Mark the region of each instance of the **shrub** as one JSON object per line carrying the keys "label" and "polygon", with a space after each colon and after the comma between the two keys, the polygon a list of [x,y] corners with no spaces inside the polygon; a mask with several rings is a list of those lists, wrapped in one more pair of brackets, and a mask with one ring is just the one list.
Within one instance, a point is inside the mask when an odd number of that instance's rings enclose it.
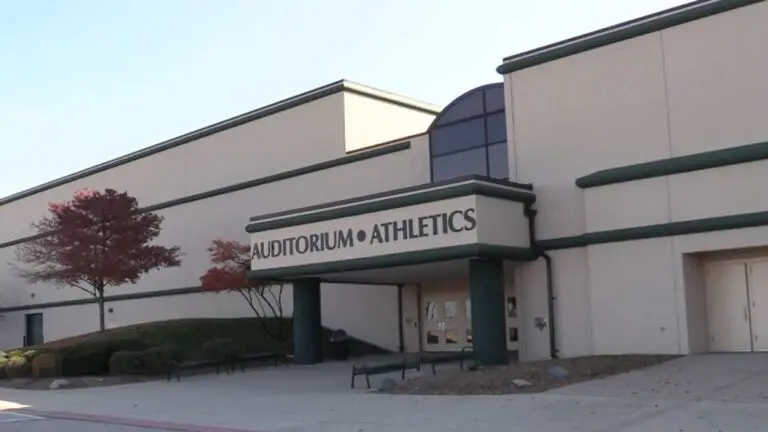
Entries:
{"label": "shrub", "polygon": [[143,357],[143,352],[139,351],[117,351],[110,357],[109,364],[109,373],[115,375],[138,375],[146,373],[146,369]]}
{"label": "shrub", "polygon": [[16,378],[29,377],[31,374],[31,363],[27,359],[22,356],[17,356],[9,358],[5,366],[5,373],[8,378]]}
{"label": "shrub", "polygon": [[0,379],[6,378],[6,374],[5,367],[8,361],[8,357],[0,357]]}
{"label": "shrub", "polygon": [[39,355],[44,353],[44,351],[40,350],[30,350],[23,352],[22,356],[31,362]]}
{"label": "shrub", "polygon": [[165,346],[149,348],[143,352],[142,356],[143,362],[147,372],[151,374],[157,374],[166,373],[171,363],[176,362],[181,363],[183,360],[183,351],[179,348],[172,345],[165,345]]}
{"label": "shrub", "polygon": [[5,352],[1,351],[0,352],[0,358],[6,358],[7,356],[7,354]]}
{"label": "shrub", "polygon": [[65,376],[100,375],[109,373],[109,368],[110,360],[113,354],[119,351],[142,351],[154,345],[137,339],[129,338],[104,341],[95,341],[87,342],[60,349],[59,352],[62,357],[62,371]]}
{"label": "shrub", "polygon": [[62,362],[61,357],[59,354],[51,352],[52,353],[40,353],[34,357],[31,363],[31,374],[35,377],[57,377],[62,375]]}
{"label": "shrub", "polygon": [[235,347],[234,342],[230,339],[220,338],[210,340],[204,343],[203,348],[203,353],[207,359],[223,361],[225,360],[235,353]]}

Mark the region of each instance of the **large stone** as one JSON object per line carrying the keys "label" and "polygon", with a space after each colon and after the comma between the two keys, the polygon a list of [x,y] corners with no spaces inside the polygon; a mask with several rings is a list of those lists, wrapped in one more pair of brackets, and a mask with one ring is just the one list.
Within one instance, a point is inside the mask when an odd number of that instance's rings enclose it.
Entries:
{"label": "large stone", "polygon": [[570,375],[570,371],[562,366],[556,365],[549,369],[548,374],[551,377],[555,379],[567,379]]}
{"label": "large stone", "polygon": [[384,379],[383,379],[379,387],[380,392],[381,391],[390,391],[394,390],[397,386],[397,381],[392,378],[386,378]]}
{"label": "large stone", "polygon": [[71,384],[68,380],[64,379],[56,379],[49,385],[49,389],[52,390],[62,389],[67,388],[71,386]]}
{"label": "large stone", "polygon": [[533,385],[532,383],[526,380],[522,379],[515,379],[511,382],[517,387],[528,387]]}

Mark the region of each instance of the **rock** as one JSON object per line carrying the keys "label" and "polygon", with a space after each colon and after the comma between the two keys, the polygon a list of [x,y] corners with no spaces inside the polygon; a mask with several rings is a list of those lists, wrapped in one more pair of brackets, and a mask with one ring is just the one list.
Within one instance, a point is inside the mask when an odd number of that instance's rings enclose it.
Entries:
{"label": "rock", "polygon": [[381,391],[389,391],[394,390],[397,386],[397,381],[391,378],[385,378],[382,382],[378,389]]}
{"label": "rock", "polygon": [[570,371],[563,367],[558,365],[556,365],[549,369],[548,373],[550,377],[557,379],[565,379],[569,377],[570,375]]}
{"label": "rock", "polygon": [[533,384],[526,380],[522,379],[515,379],[511,382],[517,387],[525,387],[532,386]]}
{"label": "rock", "polygon": [[49,385],[49,389],[51,390],[55,390],[69,387],[70,386],[70,382],[68,380],[64,379],[56,379]]}

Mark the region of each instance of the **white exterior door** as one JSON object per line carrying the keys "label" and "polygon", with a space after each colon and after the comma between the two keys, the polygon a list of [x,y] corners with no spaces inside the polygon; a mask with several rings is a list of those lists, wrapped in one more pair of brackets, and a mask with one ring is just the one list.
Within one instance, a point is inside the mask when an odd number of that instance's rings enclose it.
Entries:
{"label": "white exterior door", "polygon": [[749,307],[750,307],[751,326],[753,351],[768,351],[768,261],[760,261],[748,264]]}
{"label": "white exterior door", "polygon": [[752,339],[750,325],[750,312],[748,294],[747,267],[745,263],[727,263],[707,266],[706,279],[707,314],[708,322],[710,351],[718,352],[729,351],[752,351]]}
{"label": "white exterior door", "polygon": [[422,305],[423,323],[423,346],[425,351],[458,351],[471,342],[471,334],[469,320],[469,315],[465,306],[467,297],[466,293],[456,292],[434,293],[424,294]]}

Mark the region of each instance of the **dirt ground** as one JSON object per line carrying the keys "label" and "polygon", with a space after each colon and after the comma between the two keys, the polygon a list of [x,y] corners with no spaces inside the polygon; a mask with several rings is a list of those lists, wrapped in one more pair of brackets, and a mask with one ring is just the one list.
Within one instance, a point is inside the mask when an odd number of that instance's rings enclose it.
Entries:
{"label": "dirt ground", "polygon": [[[529,393],[536,393],[583,381],[601,378],[651,366],[671,360],[678,356],[644,355],[624,355],[622,356],[597,356],[529,362],[516,362],[506,366],[491,367],[470,371],[448,370],[444,367],[437,366],[437,376],[427,375],[403,382],[387,393],[402,394],[433,395],[482,395]],[[571,373],[567,379],[557,379],[548,374],[549,369],[556,365],[562,366]],[[518,379],[527,381],[532,385],[520,387],[512,382]]]}

